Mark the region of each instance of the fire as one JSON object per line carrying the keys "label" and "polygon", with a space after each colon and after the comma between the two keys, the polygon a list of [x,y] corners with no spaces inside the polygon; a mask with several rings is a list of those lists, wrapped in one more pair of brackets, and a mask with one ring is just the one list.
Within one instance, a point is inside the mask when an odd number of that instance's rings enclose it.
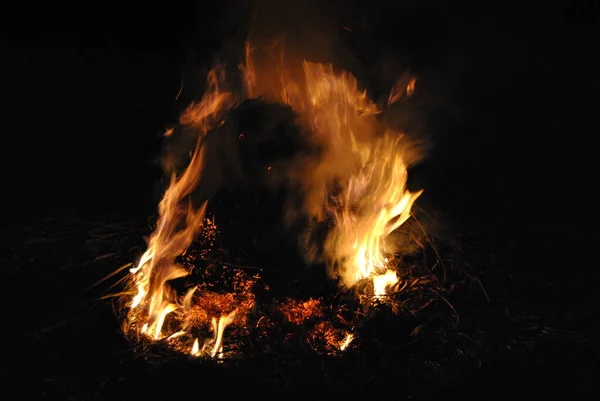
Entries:
{"label": "fire", "polygon": [[[189,270],[177,262],[203,230],[215,230],[214,222],[205,218],[209,198],[195,206],[191,195],[202,186],[206,155],[210,148],[203,139],[207,134],[221,125],[228,110],[244,99],[259,97],[291,106],[312,141],[323,152],[317,157],[308,156],[294,160],[282,174],[303,187],[303,207],[310,221],[321,223],[329,221],[333,223],[322,247],[321,258],[327,262],[331,276],[340,279],[343,286],[350,288],[363,279],[373,280],[374,298],[381,298],[398,280],[397,272],[389,265],[394,253],[386,247],[386,237],[410,218],[411,208],[421,191],[412,193],[407,188],[407,140],[402,134],[386,128],[379,117],[385,110],[372,101],[349,72],[335,70],[331,64],[321,64],[286,56],[285,52],[253,48],[248,41],[245,50],[245,61],[241,65],[243,94],[228,89],[224,68],[215,68],[208,76],[208,88],[201,100],[190,105],[182,114],[179,122],[182,127],[197,133],[197,144],[184,171],[174,174],[160,204],[157,225],[149,240],[147,249],[130,273],[135,293],[129,301],[128,326],[149,340],[178,340],[190,355],[208,354],[212,357],[223,357],[225,329],[232,324],[247,325],[246,316],[255,306],[249,287],[237,293],[219,294],[194,288],[184,295],[179,294],[170,283],[189,275]],[[316,299],[281,307],[289,322],[300,325],[309,317],[320,317],[322,305]],[[354,334],[341,334],[324,323],[319,323],[317,333],[340,350],[345,350],[354,339]],[[388,100],[388,105],[414,92],[415,82],[413,78],[404,83],[401,91],[395,85]],[[196,332],[199,326],[213,332],[202,344]],[[306,258],[313,261],[318,256],[310,251]],[[174,135],[171,128],[165,135]],[[200,192],[209,197],[210,191]],[[167,168],[176,169],[167,162]]]}
{"label": "fire", "polygon": [[[391,277],[387,269],[387,259],[384,238],[409,219],[412,205],[422,192],[411,193],[407,189],[406,139],[400,133],[384,129],[376,117],[384,111],[368,98],[366,91],[360,90],[357,80],[347,72],[334,72],[333,66],[304,61],[297,63],[302,67],[286,61],[283,50],[279,49],[279,63],[273,66],[272,59],[263,55],[254,56],[249,43],[246,47],[246,63],[242,68],[248,93],[284,102],[299,114],[301,121],[310,128],[314,140],[325,153],[318,162],[304,161],[298,178],[306,192],[305,206],[309,215],[321,222],[333,216],[334,226],[326,241],[325,247],[326,257],[332,268],[332,275],[341,277],[345,286],[352,287],[358,280],[380,276]],[[412,77],[402,88],[408,97],[414,90],[416,80]],[[333,186],[337,187],[336,196],[331,195]],[[391,91],[398,91],[397,84]],[[265,69],[267,74],[258,74]],[[398,98],[402,93],[390,97]]]}
{"label": "fire", "polygon": [[300,326],[307,320],[311,318],[317,318],[322,316],[320,300],[312,299],[302,302],[298,302],[292,299],[288,299],[281,305],[280,310],[288,321],[293,324]]}
{"label": "fire", "polygon": [[385,130],[383,135],[377,135],[378,123],[376,116],[382,111],[366,97],[366,92],[359,91],[356,79],[346,73],[335,74],[331,67],[305,63],[308,94],[311,100],[309,112],[313,129],[329,141],[330,157],[336,159],[345,158],[350,161],[338,182],[338,194],[323,206],[328,215],[333,216],[334,228],[326,240],[325,249],[332,261],[339,263],[341,277],[346,287],[351,287],[359,280],[386,274],[387,261],[384,244],[384,238],[408,219],[412,205],[421,192],[411,193],[406,189],[407,170],[402,151],[402,134]]}
{"label": "fire", "polygon": [[202,350],[203,350],[210,346],[212,347],[210,354],[211,357],[215,357],[218,353],[220,358],[222,357],[223,349],[222,343],[223,339],[223,335],[225,328],[231,324],[236,316],[237,311],[234,311],[227,315],[220,317],[218,321],[213,317],[211,322],[214,335],[212,339],[206,341],[204,345]]}
{"label": "fire", "polygon": [[373,276],[376,291],[383,279],[388,285],[395,283],[395,272],[387,270],[388,258],[385,251],[385,237],[395,230],[409,218],[412,205],[421,192],[411,193],[406,189],[407,171],[398,148],[400,139],[387,133],[369,151],[356,174],[351,177],[336,201],[335,207],[331,212],[335,217],[335,231],[328,239],[326,249],[340,261],[346,261],[346,270],[342,273],[345,284],[351,287],[356,281]]}
{"label": "fire", "polygon": [[209,130],[213,122],[222,116],[225,111],[232,105],[230,96],[219,90],[218,72],[214,69],[209,75],[209,88],[199,104],[192,104],[181,117],[182,124],[192,125],[200,132],[199,140],[186,170],[180,176],[172,175],[170,184],[159,205],[159,217],[156,228],[150,237],[147,249],[136,266],[130,270],[137,292],[130,304],[129,322],[138,326],[139,333],[151,336],[155,341],[162,338],[163,326],[168,315],[185,307],[178,302],[178,297],[170,286],[169,281],[186,276],[188,272],[174,261],[184,253],[204,226],[205,214],[207,202],[203,202],[199,208],[194,208],[190,195],[197,187],[202,176],[204,154],[201,139]]}
{"label": "fire", "polygon": [[342,351],[344,351],[350,344],[354,339],[354,335],[351,333],[349,333],[344,339],[344,340],[339,343],[339,349]]}
{"label": "fire", "polygon": [[190,354],[194,356],[198,354],[199,350],[199,341],[197,337],[194,341]]}

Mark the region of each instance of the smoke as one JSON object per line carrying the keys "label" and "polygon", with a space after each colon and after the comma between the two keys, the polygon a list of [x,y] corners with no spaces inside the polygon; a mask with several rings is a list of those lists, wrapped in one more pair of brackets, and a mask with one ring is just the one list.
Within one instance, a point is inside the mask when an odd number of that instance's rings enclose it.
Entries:
{"label": "smoke", "polygon": [[[393,109],[414,91],[414,77],[406,71],[382,74],[385,79],[395,78],[377,93],[377,82],[369,88],[356,78],[367,69],[344,43],[343,36],[347,31],[338,15],[310,2],[292,3],[265,0],[252,3],[252,19],[246,41],[242,48],[238,36],[225,43],[216,60],[230,59],[228,64],[211,71],[203,96],[186,108],[176,126],[168,132],[163,165],[167,172],[178,174],[185,169],[194,153],[202,149],[204,156],[201,178],[193,196],[197,205],[214,197],[225,188],[244,187],[264,187],[276,192],[285,188],[281,219],[287,229],[305,227],[299,245],[309,263],[327,262],[332,276],[341,275],[348,286],[357,279],[341,267],[351,256],[358,235],[369,236],[373,217],[405,200],[411,204],[418,194],[406,199],[402,197],[406,185],[407,167],[420,160],[423,148],[420,143],[399,132]],[[386,235],[400,224],[392,222],[406,220],[408,212],[387,217],[394,221],[381,225],[381,235]],[[230,62],[237,49],[239,63]],[[239,17],[228,15],[229,23]]]}

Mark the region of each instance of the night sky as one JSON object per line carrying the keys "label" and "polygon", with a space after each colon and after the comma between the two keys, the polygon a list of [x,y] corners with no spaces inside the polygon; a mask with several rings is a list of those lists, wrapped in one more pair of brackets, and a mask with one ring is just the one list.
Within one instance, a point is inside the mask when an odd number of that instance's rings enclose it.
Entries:
{"label": "night sky", "polygon": [[3,55],[9,71],[4,76],[11,111],[8,115],[10,135],[6,132],[10,145],[9,159],[13,173],[8,174],[11,187],[15,190],[12,204],[25,215],[38,217],[55,213],[83,212],[99,207],[115,208],[120,203],[148,196],[148,177],[157,174],[153,165],[160,134],[173,117],[172,104],[179,88],[187,38],[194,27],[195,8],[190,4],[176,8],[125,8],[99,3],[95,6],[68,7],[39,10],[33,19],[23,10],[23,25],[5,34]]}

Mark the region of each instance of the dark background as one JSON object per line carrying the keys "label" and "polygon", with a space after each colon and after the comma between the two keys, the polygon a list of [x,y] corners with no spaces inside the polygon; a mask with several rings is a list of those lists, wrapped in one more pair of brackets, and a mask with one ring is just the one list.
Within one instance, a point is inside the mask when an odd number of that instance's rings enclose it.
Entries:
{"label": "dark background", "polygon": [[[360,61],[356,76],[368,80],[369,64],[388,53],[400,53],[419,78],[414,108],[432,147],[429,156],[415,172],[432,204],[464,232],[480,232],[487,252],[501,254],[507,269],[530,277],[531,282],[551,282],[555,291],[551,298],[566,308],[583,311],[576,323],[597,337],[593,322],[598,313],[595,287],[598,276],[594,254],[598,222],[595,169],[599,78],[596,57],[598,42],[598,2],[558,2],[526,7],[508,2],[454,7],[427,2],[408,1],[395,4],[356,1],[326,6],[328,10],[339,8],[338,19],[353,30],[343,36]],[[183,2],[117,5],[101,2],[78,5],[23,5],[4,13],[2,38],[3,152],[3,226],[18,227],[47,216],[92,216],[112,211],[144,221],[155,211],[158,200],[155,187],[162,174],[157,163],[164,128],[175,120],[202,78],[198,78],[228,38],[243,34],[251,8],[249,4],[227,1],[214,4]],[[184,97],[176,100],[183,77],[189,83]]]}
{"label": "dark background", "polygon": [[[329,2],[322,9],[353,30],[341,38],[362,64],[363,71],[354,71],[363,82],[369,82],[369,65],[389,54],[399,54],[420,79],[414,119],[424,123],[432,150],[419,176],[437,207],[459,217],[486,222],[507,241],[522,245],[524,253],[540,253],[535,244],[539,230],[579,231],[579,222],[594,226],[593,170],[596,98],[599,85],[594,47],[598,37],[596,2],[568,2],[526,7],[503,1],[486,6],[452,6],[426,2]],[[19,224],[48,215],[87,215],[106,211],[131,210],[143,217],[153,211],[157,202],[154,186],[161,173],[157,163],[162,133],[201,86],[203,73],[229,38],[245,35],[253,3],[229,2],[191,2],[154,6],[132,3],[126,6],[107,3],[21,6],[5,14],[3,39],[4,153],[5,199],[7,203],[5,224]],[[183,79],[187,78],[184,96],[175,101]]]}
{"label": "dark background", "polygon": [[[34,7],[6,13],[7,25],[16,27],[3,33],[3,91],[6,99],[5,152],[11,197],[28,215],[54,210],[67,210],[82,203],[93,202],[93,194],[127,190],[129,195],[139,194],[138,182],[149,175],[163,128],[173,121],[184,105],[175,101],[185,71],[200,74],[226,39],[243,31],[249,5],[223,1],[216,4],[182,2],[169,6],[118,6],[108,3],[75,7],[71,5]],[[527,9],[502,2],[489,8],[440,6],[432,2],[363,3],[356,1],[339,8],[342,22],[354,29],[346,39],[366,65],[386,51],[406,55],[407,63],[428,89],[437,90],[438,96],[427,93],[426,112],[435,113],[431,120],[447,119],[432,132],[435,152],[429,161],[453,168],[459,166],[470,175],[480,174],[478,184],[484,190],[495,187],[503,198],[517,198],[504,189],[508,181],[528,184],[519,191],[523,195],[545,188],[559,197],[563,185],[572,193],[590,148],[584,140],[593,135],[594,94],[598,87],[593,51],[597,32],[597,19],[593,4],[559,4]],[[566,182],[566,171],[580,171]]]}

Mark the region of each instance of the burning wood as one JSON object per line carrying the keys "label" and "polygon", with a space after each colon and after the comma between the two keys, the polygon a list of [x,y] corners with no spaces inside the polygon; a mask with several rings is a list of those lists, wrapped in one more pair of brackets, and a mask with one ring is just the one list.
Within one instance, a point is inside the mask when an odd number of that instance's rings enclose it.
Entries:
{"label": "burning wood", "polygon": [[291,299],[287,299],[281,305],[279,309],[290,323],[300,326],[305,323],[305,320],[319,318],[323,315],[321,308],[320,301],[315,299],[310,299],[304,302]]}
{"label": "burning wood", "polygon": [[[195,148],[183,165],[176,157],[169,157],[165,167],[174,174],[159,206],[159,216],[156,229],[150,237],[147,250],[130,272],[134,296],[127,300],[129,330],[152,341],[168,339],[175,349],[194,355],[224,356],[226,328],[231,327],[233,338],[242,336],[252,330],[259,331],[263,338],[278,329],[277,314],[283,318],[282,323],[302,328],[311,347],[328,353],[346,350],[356,337],[352,332],[369,306],[350,306],[348,302],[271,297],[271,307],[262,305],[256,294],[270,292],[269,284],[262,281],[260,269],[254,274],[227,267],[227,263],[209,264],[218,232],[215,220],[207,218],[206,211],[219,192],[236,180],[243,182],[261,182],[269,188],[299,188],[296,201],[285,200],[284,218],[289,226],[304,226],[300,244],[305,251],[305,260],[312,264],[327,266],[330,277],[339,281],[342,292],[351,288],[360,293],[359,282],[372,281],[372,300],[381,302],[395,285],[402,282],[392,263],[395,252],[403,245],[386,243],[386,238],[409,219],[412,206],[422,191],[411,193],[406,186],[408,165],[415,157],[405,136],[382,125],[378,116],[384,109],[370,100],[351,73],[334,71],[332,66],[277,55],[280,63],[272,63],[273,50],[252,49],[247,43],[245,61],[241,66],[244,90],[235,92],[223,69],[216,68],[208,75],[208,88],[201,100],[190,105],[180,117],[180,127],[167,131],[168,140],[184,135],[196,141]],[[269,142],[268,128],[248,129],[226,119],[230,110],[243,101],[255,97],[290,110],[304,137],[300,138],[312,151],[261,160],[250,165],[243,160],[246,153],[259,154]],[[402,88],[394,87],[388,102],[393,104],[402,94],[411,95],[416,81],[412,77]],[[199,278],[199,284],[186,292],[178,285],[190,278],[190,273]],[[281,143],[275,142],[274,147],[281,150]],[[351,310],[350,317],[341,316]]]}

